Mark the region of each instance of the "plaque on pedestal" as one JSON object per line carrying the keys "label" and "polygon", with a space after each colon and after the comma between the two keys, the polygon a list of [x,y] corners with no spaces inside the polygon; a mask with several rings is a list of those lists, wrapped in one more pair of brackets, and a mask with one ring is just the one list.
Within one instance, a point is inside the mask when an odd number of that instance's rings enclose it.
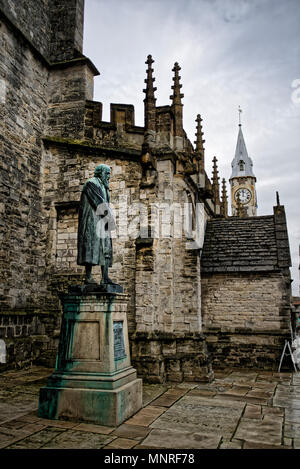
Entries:
{"label": "plaque on pedestal", "polygon": [[135,369],[131,367],[127,325],[127,296],[121,293],[111,293],[103,290],[102,286],[96,285],[86,285],[77,287],[71,287],[68,294],[62,295],[63,313],[59,346],[55,371],[49,379],[46,386],[40,389],[39,408],[39,417],[51,419],[61,419],[86,422],[110,426],[117,426],[134,414],[142,407],[142,380],[137,378]]}

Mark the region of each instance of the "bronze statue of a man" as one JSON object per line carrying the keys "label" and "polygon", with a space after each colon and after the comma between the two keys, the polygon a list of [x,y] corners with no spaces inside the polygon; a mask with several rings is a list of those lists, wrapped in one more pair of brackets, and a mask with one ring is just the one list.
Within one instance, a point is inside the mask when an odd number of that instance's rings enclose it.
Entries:
{"label": "bronze statue of a man", "polygon": [[108,275],[108,268],[112,266],[113,258],[111,231],[115,229],[115,221],[109,205],[110,200],[109,189],[109,185],[111,170],[109,166],[102,164],[97,166],[94,173],[94,177],[90,178],[84,185],[82,191],[79,208],[78,241],[78,250],[77,265],[85,265],[85,271],[86,275],[85,280],[85,284],[97,284],[92,275],[92,266],[97,265],[101,265],[102,275],[101,284],[113,284]]}

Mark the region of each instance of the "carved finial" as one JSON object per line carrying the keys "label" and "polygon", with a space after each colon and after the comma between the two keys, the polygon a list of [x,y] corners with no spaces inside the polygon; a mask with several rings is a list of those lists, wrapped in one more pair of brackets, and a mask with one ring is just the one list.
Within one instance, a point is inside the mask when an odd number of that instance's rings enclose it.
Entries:
{"label": "carved finial", "polygon": [[146,71],[148,77],[145,79],[146,87],[143,91],[146,95],[144,100],[145,108],[145,129],[155,131],[155,122],[156,112],[155,107],[156,99],[154,93],[157,88],[153,86],[155,79],[153,76],[153,68],[151,67],[154,62],[151,55],[148,55],[146,63],[148,67]]}
{"label": "carved finial", "polygon": [[182,69],[176,61],[172,70],[174,72],[174,76],[173,78],[174,84],[171,88],[173,89],[173,95],[170,96],[170,98],[173,102],[173,104],[182,105],[181,100],[184,96],[184,94],[180,93],[180,88],[181,90],[182,86],[180,82],[181,77],[179,75],[179,71]]}
{"label": "carved finial", "polygon": [[180,67],[176,61],[172,70],[175,73],[173,78],[174,84],[171,88],[173,89],[173,95],[169,96],[172,101],[172,108],[174,115],[174,135],[182,137],[184,133],[183,128],[183,111],[182,113],[183,105],[180,99],[185,96],[179,91],[182,86],[179,82],[181,78],[179,75]]}
{"label": "carved finial", "polygon": [[200,152],[200,153],[204,152],[204,148],[203,145],[205,141],[202,137],[203,137],[202,127],[201,123],[203,119],[202,119],[200,114],[198,114],[196,119],[195,122],[197,123],[195,137],[196,135],[196,140],[194,141],[195,145],[195,148],[196,152]]}
{"label": "carved finial", "polygon": [[216,156],[214,156],[213,161],[213,170],[212,181],[212,185],[215,201],[215,202],[219,202],[220,198],[219,191],[219,179],[217,165],[217,160]]}
{"label": "carved finial", "polygon": [[154,94],[157,88],[153,86],[155,79],[152,75],[154,70],[151,66],[154,62],[151,55],[148,55],[147,59],[148,60],[144,63],[148,65],[148,67],[146,71],[148,77],[144,80],[146,84],[146,89],[142,90],[146,93],[146,95],[145,99],[155,99]]}
{"label": "carved finial", "polygon": [[228,217],[228,205],[227,196],[226,181],[224,177],[222,180],[222,192],[221,211],[221,215],[226,218]]}
{"label": "carved finial", "polygon": [[196,119],[195,121],[197,125],[196,126],[196,134],[195,132],[196,140],[194,141],[195,147],[195,152],[199,161],[199,169],[200,173],[205,171],[204,170],[204,150],[205,152],[204,145],[203,145],[205,141],[203,138],[202,126],[201,121],[202,123],[202,119],[200,114],[198,114]]}
{"label": "carved finial", "polygon": [[213,182],[218,182],[219,179],[218,174],[217,159],[215,155],[212,161],[213,161]]}
{"label": "carved finial", "polygon": [[227,199],[227,194],[226,181],[224,177],[222,180],[222,201],[228,200]]}

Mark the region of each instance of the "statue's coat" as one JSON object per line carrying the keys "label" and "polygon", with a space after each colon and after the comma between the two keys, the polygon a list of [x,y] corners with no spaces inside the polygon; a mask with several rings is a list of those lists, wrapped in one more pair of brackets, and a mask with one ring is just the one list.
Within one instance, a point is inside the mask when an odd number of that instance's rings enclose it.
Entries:
{"label": "statue's coat", "polygon": [[[91,177],[84,185],[82,191],[79,208],[78,245],[78,250],[77,265],[84,265],[88,264],[105,266],[105,257],[108,261],[108,266],[112,267],[113,255],[112,242],[110,232],[115,226],[112,213],[109,207],[109,192],[98,177]],[[106,209],[105,213],[102,208]]]}

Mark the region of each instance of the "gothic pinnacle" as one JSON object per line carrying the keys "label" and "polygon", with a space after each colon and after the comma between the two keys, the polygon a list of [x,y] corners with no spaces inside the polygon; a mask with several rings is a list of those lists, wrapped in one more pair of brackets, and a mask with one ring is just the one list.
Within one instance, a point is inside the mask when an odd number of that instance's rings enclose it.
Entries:
{"label": "gothic pinnacle", "polygon": [[143,90],[146,95],[144,100],[145,114],[145,130],[155,131],[156,125],[156,106],[155,108],[156,99],[154,93],[157,88],[153,86],[155,79],[153,76],[153,68],[151,67],[154,62],[151,55],[148,55],[146,63],[148,67],[146,71],[148,77],[144,80],[146,84],[146,88]]}
{"label": "gothic pinnacle", "polygon": [[222,201],[223,201],[227,200],[227,196],[226,181],[224,177],[222,180]]}
{"label": "gothic pinnacle", "polygon": [[217,165],[217,160],[216,156],[214,156],[213,161],[213,166],[212,183],[213,191],[215,199],[215,202],[219,202],[220,198],[219,189],[219,179]]}
{"label": "gothic pinnacle", "polygon": [[179,62],[175,62],[174,67],[172,70],[174,72],[174,76],[173,79],[174,83],[175,84],[170,87],[173,89],[173,95],[170,96],[170,98],[173,102],[173,105],[182,105],[181,100],[184,96],[184,94],[180,93],[180,88],[181,90],[182,86],[180,83],[181,76],[179,76],[179,72],[181,68],[178,63]]}
{"label": "gothic pinnacle", "polygon": [[201,123],[203,119],[202,119],[200,114],[198,114],[196,119],[195,122],[197,123],[195,137],[196,135],[196,140],[194,141],[195,145],[195,148],[196,152],[201,152],[201,154],[204,150],[203,143],[204,145],[205,140],[203,140],[203,136],[202,127]]}
{"label": "gothic pinnacle", "polygon": [[177,137],[181,137],[184,135],[183,126],[183,105],[181,100],[184,96],[180,91],[181,86],[180,81],[181,77],[179,75],[180,67],[178,63],[176,62],[173,69],[174,75],[173,79],[174,83],[171,88],[173,89],[173,94],[169,97],[172,101],[172,108],[174,116],[174,135]]}
{"label": "gothic pinnacle", "polygon": [[228,217],[228,205],[227,196],[226,181],[224,177],[222,180],[222,191],[221,210],[221,215],[226,218]]}
{"label": "gothic pinnacle", "polygon": [[216,156],[214,156],[213,161],[213,183],[218,184],[219,177],[218,174],[217,160]]}
{"label": "gothic pinnacle", "polygon": [[154,95],[154,93],[157,89],[157,88],[153,86],[155,79],[152,74],[154,70],[151,66],[154,62],[151,55],[148,55],[147,59],[148,60],[144,63],[148,65],[148,67],[146,71],[148,77],[144,80],[146,84],[146,89],[143,90],[146,94],[145,100],[152,100],[156,101],[156,99]]}

